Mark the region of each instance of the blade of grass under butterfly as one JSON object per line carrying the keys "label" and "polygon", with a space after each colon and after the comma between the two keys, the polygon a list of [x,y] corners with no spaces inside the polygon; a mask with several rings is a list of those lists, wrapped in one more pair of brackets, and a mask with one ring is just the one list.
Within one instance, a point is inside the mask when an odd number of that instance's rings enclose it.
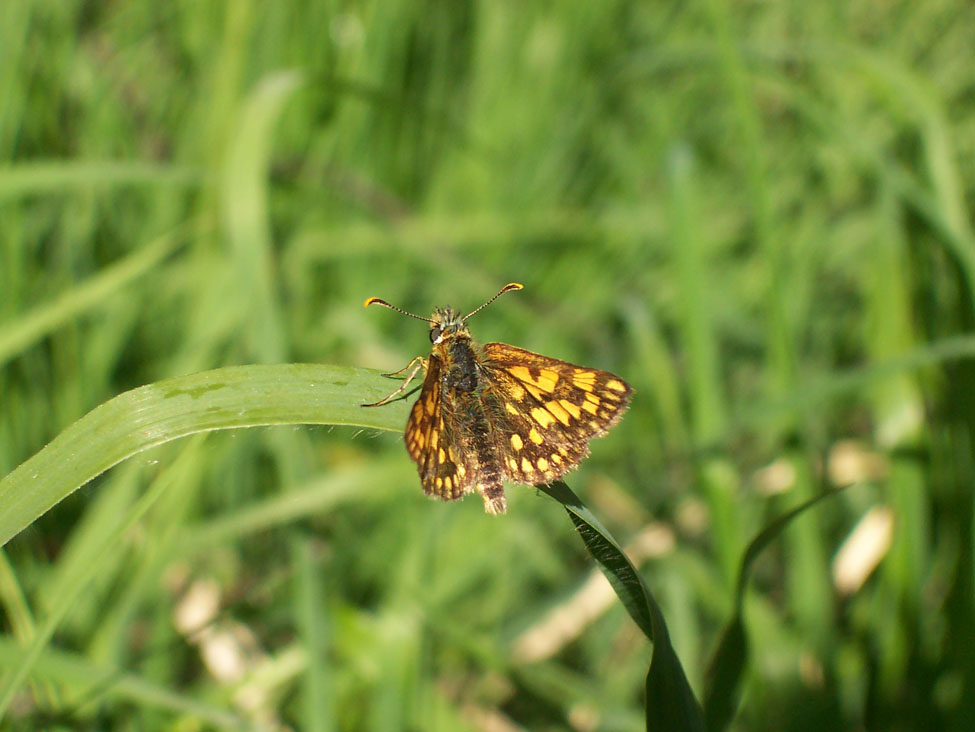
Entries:
{"label": "blade of grass under butterfly", "polygon": [[389,391],[389,382],[374,371],[356,368],[305,364],[282,364],[223,368],[157,382],[124,393],[100,405],[61,432],[48,445],[0,480],[0,547],[70,493],[119,462],[152,447],[192,434],[212,430],[284,424],[316,424],[349,425],[401,431],[409,404],[399,399],[383,409],[363,409],[360,403],[375,401]]}
{"label": "blade of grass under butterfly", "polygon": [[751,540],[742,558],[737,579],[734,614],[724,630],[708,667],[705,679],[704,712],[708,730],[712,732],[726,728],[733,717],[737,706],[738,691],[749,651],[748,639],[742,617],[744,596],[752,564],[759,554],[797,517],[824,499],[838,493],[841,489],[824,492],[811,498],[776,519]]}
{"label": "blade of grass under butterfly", "polygon": [[634,621],[653,644],[653,654],[646,681],[646,721],[648,730],[705,730],[704,718],[671,643],[663,615],[641,576],[623,551],[620,545],[565,483],[559,481],[546,486],[538,486],[541,490],[563,505],[589,552],[595,560]]}

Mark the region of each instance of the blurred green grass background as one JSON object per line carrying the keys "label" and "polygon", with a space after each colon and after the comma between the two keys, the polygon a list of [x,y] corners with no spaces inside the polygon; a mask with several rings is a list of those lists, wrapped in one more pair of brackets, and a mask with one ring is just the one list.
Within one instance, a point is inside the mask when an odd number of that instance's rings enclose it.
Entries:
{"label": "blurred green grass background", "polygon": [[[375,295],[425,316],[437,304],[472,309],[512,279],[527,286],[477,316],[473,334],[622,374],[637,389],[632,409],[569,482],[617,536],[629,544],[667,616],[674,642],[695,689],[732,603],[736,568],[747,541],[772,518],[828,486],[850,487],[795,523],[759,564],[745,614],[753,650],[736,730],[968,729],[975,712],[973,557],[975,239],[970,210],[975,192],[975,10],[966,2],[681,3],[253,2],[106,3],[20,0],[3,5],[0,33],[0,475],[8,473],[76,419],[126,388],[232,364],[316,362],[394,370],[430,347],[423,324],[361,305]],[[3,724],[25,729],[573,730],[643,730],[642,688],[651,649],[601,584],[559,506],[527,488],[511,487],[506,518],[486,518],[477,498],[450,505],[427,501],[397,434],[348,428],[280,427],[211,434],[152,449],[75,492],[2,549],[0,667],[10,671],[61,598],[77,593]]]}

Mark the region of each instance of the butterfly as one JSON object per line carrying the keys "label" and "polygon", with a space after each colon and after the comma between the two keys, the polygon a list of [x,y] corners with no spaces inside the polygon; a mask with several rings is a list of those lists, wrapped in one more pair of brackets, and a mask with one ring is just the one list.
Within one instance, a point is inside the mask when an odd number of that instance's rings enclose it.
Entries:
{"label": "butterfly", "polygon": [[520,283],[511,283],[465,317],[450,307],[435,309],[431,318],[423,318],[371,296],[363,306],[380,305],[417,319],[429,322],[432,350],[428,358],[417,357],[402,369],[383,376],[394,377],[409,371],[402,385],[383,399],[363,407],[379,407],[403,392],[421,369],[425,374],[420,394],[409,415],[404,436],[408,454],[416,464],[424,492],[445,500],[455,500],[475,491],[482,496],[486,513],[501,514],[507,510],[503,482],[535,485],[551,482],[577,467],[589,453],[588,440],[605,434],[621,418],[632,396],[632,388],[621,378],[609,372],[579,366],[502,343],[476,344],[467,326],[467,320],[506,292],[524,289]]}

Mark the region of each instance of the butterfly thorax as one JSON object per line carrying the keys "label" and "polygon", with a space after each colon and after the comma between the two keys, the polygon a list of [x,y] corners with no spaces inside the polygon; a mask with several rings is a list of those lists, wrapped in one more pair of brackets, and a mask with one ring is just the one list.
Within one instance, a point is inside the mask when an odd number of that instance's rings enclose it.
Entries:
{"label": "butterfly thorax", "polygon": [[476,392],[478,385],[478,362],[475,344],[465,323],[457,312],[449,308],[435,310],[433,315],[430,334],[431,341],[434,345],[433,354],[443,362],[443,384],[447,392],[458,391],[468,393]]}

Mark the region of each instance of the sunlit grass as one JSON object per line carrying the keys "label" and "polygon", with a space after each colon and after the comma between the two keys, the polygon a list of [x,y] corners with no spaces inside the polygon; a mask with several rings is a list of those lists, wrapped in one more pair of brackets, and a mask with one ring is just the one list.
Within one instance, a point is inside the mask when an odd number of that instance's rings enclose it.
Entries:
{"label": "sunlit grass", "polygon": [[[491,521],[475,499],[447,505],[426,500],[398,435],[408,403],[358,415],[386,384],[360,369],[394,370],[430,348],[423,325],[362,310],[363,299],[377,295],[423,315],[437,305],[474,306],[514,279],[526,290],[478,315],[473,334],[622,374],[637,390],[631,410],[569,482],[623,545],[653,527],[674,539],[639,567],[669,624],[673,645],[700,700],[706,664],[735,608],[735,583],[745,547],[772,519],[831,486],[846,489],[798,518],[758,560],[741,612],[750,650],[738,729],[864,729],[964,725],[971,691],[973,342],[975,237],[972,232],[972,26],[964,4],[685,5],[563,3],[541,8],[506,4],[280,3],[76,5],[48,0],[13,2],[0,27],[0,528],[5,543],[0,582],[3,726],[216,727],[448,731],[514,724],[530,730],[641,730],[649,648],[619,604],[596,613],[542,659],[517,661],[517,640],[581,598],[594,569],[558,503],[512,486],[508,516]],[[135,388],[236,366],[271,377],[234,382],[219,405],[212,390],[144,407],[171,418],[163,432],[141,431]],[[836,586],[838,551],[867,516],[895,517],[880,566],[864,568],[853,590]],[[225,428],[288,423],[183,440],[211,414]],[[301,374],[357,373],[337,391]],[[368,427],[293,427],[296,421]]]}

